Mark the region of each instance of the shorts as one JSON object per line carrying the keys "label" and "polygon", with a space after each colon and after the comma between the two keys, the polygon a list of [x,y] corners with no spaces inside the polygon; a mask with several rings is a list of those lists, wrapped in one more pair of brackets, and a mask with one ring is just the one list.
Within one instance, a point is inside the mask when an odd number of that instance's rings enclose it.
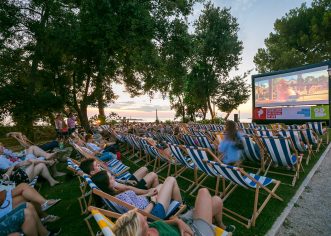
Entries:
{"label": "shorts", "polygon": [[24,222],[24,210],[27,206],[26,203],[22,203],[7,214],[4,216],[0,218],[0,235],[7,235],[14,232],[21,232],[21,228]]}
{"label": "shorts", "polygon": [[4,217],[6,215],[10,212],[12,211],[12,194],[11,189],[10,191],[6,191],[6,197],[4,201],[0,207],[0,218]]}
{"label": "shorts", "polygon": [[190,226],[191,230],[193,231],[195,236],[213,236],[215,235],[214,228],[213,226],[204,220],[199,218],[194,219],[193,214],[193,210],[191,210],[189,211],[183,215],[180,216],[180,217],[186,224]]}
{"label": "shorts", "polygon": [[139,189],[146,190],[147,190],[147,184],[145,180],[143,179],[142,178],[139,182],[138,180],[134,175],[130,175],[132,176],[128,179],[131,180],[138,182],[137,183],[137,184],[133,186]]}
{"label": "shorts", "polygon": [[150,213],[151,214],[161,219],[165,219],[166,217],[166,213],[164,208],[162,204],[160,203],[156,203],[156,204],[153,208]]}

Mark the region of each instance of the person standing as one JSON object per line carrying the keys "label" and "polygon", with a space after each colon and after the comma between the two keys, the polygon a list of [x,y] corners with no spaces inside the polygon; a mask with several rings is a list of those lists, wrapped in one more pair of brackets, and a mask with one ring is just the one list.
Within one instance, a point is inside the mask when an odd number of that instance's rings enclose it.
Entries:
{"label": "person standing", "polygon": [[70,111],[67,121],[68,131],[69,135],[70,135],[75,131],[76,127],[76,118]]}

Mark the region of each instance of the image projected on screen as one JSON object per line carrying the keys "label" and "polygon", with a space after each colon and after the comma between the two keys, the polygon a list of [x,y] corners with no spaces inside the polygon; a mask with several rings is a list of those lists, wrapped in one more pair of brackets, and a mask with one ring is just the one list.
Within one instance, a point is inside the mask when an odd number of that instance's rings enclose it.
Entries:
{"label": "image projected on screen", "polygon": [[322,67],[304,70],[283,74],[269,76],[259,77],[255,79],[255,107],[266,107],[286,105],[305,105],[328,104],[328,76],[327,67]]}

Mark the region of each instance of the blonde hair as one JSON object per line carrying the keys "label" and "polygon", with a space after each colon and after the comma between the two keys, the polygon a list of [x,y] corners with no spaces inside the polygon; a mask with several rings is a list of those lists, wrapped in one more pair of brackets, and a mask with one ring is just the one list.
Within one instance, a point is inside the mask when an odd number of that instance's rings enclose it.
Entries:
{"label": "blonde hair", "polygon": [[129,211],[123,215],[117,220],[115,225],[113,229],[112,230],[115,234],[117,236],[142,236],[142,231],[141,226],[137,212],[137,208]]}

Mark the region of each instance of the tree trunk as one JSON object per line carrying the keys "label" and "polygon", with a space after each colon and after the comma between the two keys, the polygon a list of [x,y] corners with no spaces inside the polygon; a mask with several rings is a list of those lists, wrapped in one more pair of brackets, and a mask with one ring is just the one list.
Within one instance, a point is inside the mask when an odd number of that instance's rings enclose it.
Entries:
{"label": "tree trunk", "polygon": [[207,104],[211,115],[211,119],[214,120],[215,116],[212,106],[210,100],[210,98],[208,98],[208,100]]}
{"label": "tree trunk", "polygon": [[231,113],[229,111],[224,118],[224,120],[227,120],[229,116]]}

